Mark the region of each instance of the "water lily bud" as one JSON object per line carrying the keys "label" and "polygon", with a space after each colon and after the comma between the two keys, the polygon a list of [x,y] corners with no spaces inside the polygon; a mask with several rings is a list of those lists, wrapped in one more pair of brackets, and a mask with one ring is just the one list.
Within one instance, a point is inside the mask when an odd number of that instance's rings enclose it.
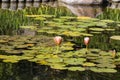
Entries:
{"label": "water lily bud", "polygon": [[54,42],[58,45],[60,45],[62,41],[62,37],[61,36],[58,36],[54,37]]}
{"label": "water lily bud", "polygon": [[112,53],[112,55],[113,59],[116,55],[116,50],[115,49],[113,50],[108,51]]}
{"label": "water lily bud", "polygon": [[90,44],[89,43],[90,38],[89,37],[85,37],[84,40],[84,44],[86,45]]}

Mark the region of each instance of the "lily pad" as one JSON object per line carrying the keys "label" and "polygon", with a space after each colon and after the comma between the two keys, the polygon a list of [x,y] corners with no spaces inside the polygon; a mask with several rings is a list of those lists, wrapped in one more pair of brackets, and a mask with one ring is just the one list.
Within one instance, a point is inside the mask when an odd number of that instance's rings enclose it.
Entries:
{"label": "lily pad", "polygon": [[84,58],[77,58],[79,59],[75,58],[65,58],[64,60],[64,64],[65,63],[68,65],[80,65],[85,61],[87,60]]}
{"label": "lily pad", "polygon": [[120,40],[120,36],[118,35],[114,36],[109,37],[114,40]]}
{"label": "lily pad", "polygon": [[39,17],[42,15],[24,15],[27,17],[32,17],[30,18]]}
{"label": "lily pad", "polygon": [[89,30],[96,31],[101,31],[99,32],[106,30],[102,28],[89,28]]}
{"label": "lily pad", "polygon": [[20,26],[20,28],[29,29],[36,30],[38,28],[35,26]]}
{"label": "lily pad", "polygon": [[116,73],[118,71],[114,69],[104,68],[90,68],[91,71],[97,72],[101,72],[104,73],[102,72],[109,73]]}
{"label": "lily pad", "polygon": [[49,65],[52,67],[50,68],[62,70],[68,69],[65,67],[65,64],[57,63],[58,64],[53,64]]}
{"label": "lily pad", "polygon": [[68,70],[73,71],[85,71],[85,68],[81,67],[69,67]]}
{"label": "lily pad", "polygon": [[86,62],[81,65],[86,66],[92,67],[97,65],[94,63],[88,62]]}
{"label": "lily pad", "polygon": [[48,58],[50,59],[46,59],[46,61],[53,63],[63,62],[63,59],[61,58]]}

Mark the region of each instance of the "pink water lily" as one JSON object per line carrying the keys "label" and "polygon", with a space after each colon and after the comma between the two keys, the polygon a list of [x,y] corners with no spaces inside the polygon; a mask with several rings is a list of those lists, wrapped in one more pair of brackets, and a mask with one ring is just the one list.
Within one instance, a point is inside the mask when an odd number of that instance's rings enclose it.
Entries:
{"label": "pink water lily", "polygon": [[90,38],[89,37],[85,37],[84,40],[84,44],[87,46],[89,44]]}
{"label": "pink water lily", "polygon": [[56,36],[55,38],[54,36],[54,42],[57,44],[55,45],[60,45],[62,41],[62,37],[60,36]]}

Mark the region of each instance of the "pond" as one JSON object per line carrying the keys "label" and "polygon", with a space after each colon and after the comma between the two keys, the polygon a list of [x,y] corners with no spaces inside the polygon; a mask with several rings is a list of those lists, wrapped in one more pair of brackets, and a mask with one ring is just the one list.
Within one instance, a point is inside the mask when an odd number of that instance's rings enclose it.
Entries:
{"label": "pond", "polygon": [[[40,3],[36,2],[30,3],[31,2],[24,3],[20,2],[18,3],[0,3],[1,8],[0,11],[0,54],[0,79],[3,80],[115,80],[119,80],[120,78],[119,73],[120,75],[120,16],[120,9],[113,9],[113,5],[103,6],[95,6],[73,5],[69,5],[57,2],[48,2]],[[83,39],[89,39],[86,41]]]}

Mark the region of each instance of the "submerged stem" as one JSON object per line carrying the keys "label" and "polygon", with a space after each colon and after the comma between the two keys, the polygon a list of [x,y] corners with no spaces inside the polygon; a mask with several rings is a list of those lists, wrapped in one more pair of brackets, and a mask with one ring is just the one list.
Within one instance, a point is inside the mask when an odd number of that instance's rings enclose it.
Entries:
{"label": "submerged stem", "polygon": [[86,50],[88,50],[88,45],[86,45]]}
{"label": "submerged stem", "polygon": [[56,49],[56,53],[59,53],[60,49],[60,46],[59,45],[55,46],[58,47]]}

